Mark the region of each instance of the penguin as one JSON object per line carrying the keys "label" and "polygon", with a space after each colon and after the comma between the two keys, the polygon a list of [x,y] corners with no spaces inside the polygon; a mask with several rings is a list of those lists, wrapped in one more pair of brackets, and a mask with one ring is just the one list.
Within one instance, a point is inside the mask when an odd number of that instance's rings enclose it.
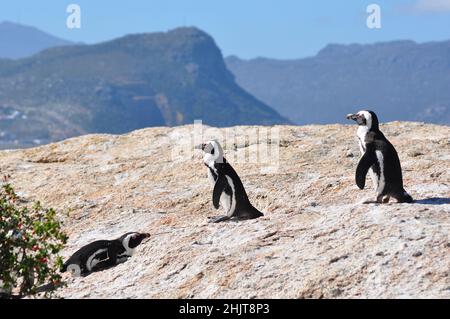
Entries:
{"label": "penguin", "polygon": [[195,147],[204,151],[204,164],[207,166],[208,178],[210,182],[214,187],[213,192],[213,205],[217,210],[219,207],[219,202],[225,212],[225,216],[210,217],[210,222],[215,223],[222,222],[233,218],[238,220],[255,219],[264,215],[250,203],[244,187],[237,173],[224,157],[222,148],[218,142],[214,140]]}
{"label": "penguin", "polygon": [[104,269],[108,267],[113,266],[125,261],[132,256],[135,248],[141,243],[143,239],[150,237],[151,234],[134,232],[129,232],[114,240],[100,240],[92,242],[76,251],[63,265],[62,272],[70,271],[75,276],[84,276],[92,272]]}
{"label": "penguin", "polygon": [[[368,110],[364,110],[354,114],[349,114],[345,117],[350,120],[354,120],[358,125],[357,136],[362,157],[359,162],[356,170],[355,179],[357,185],[360,189],[364,189],[367,172],[370,171],[376,194],[376,203],[388,203],[391,197],[395,198],[399,203],[409,203],[414,202],[412,198],[405,190],[403,186],[402,171],[398,155],[394,147],[379,129],[379,123],[377,115],[372,111]],[[373,201],[367,201],[364,203],[370,203]]]}

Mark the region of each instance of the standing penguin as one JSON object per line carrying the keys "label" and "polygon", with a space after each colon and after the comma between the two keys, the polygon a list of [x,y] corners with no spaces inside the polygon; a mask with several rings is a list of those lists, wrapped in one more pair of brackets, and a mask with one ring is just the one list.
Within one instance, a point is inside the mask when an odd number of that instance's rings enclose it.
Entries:
{"label": "standing penguin", "polygon": [[207,167],[208,177],[212,185],[214,185],[213,196],[213,205],[217,210],[219,207],[219,201],[225,212],[226,216],[219,216],[211,218],[210,222],[215,223],[225,221],[232,218],[241,219],[255,219],[264,215],[252,205],[249,200],[244,187],[238,175],[232,167],[223,156],[223,151],[220,145],[217,141],[210,141],[195,148],[204,150],[204,163]]}
{"label": "standing penguin", "polygon": [[347,119],[356,121],[359,126],[357,131],[357,135],[362,156],[358,164],[355,177],[357,186],[361,189],[364,189],[367,172],[370,170],[372,177],[373,184],[377,194],[376,203],[389,203],[390,197],[394,197],[397,201],[401,203],[405,202],[409,203],[414,202],[412,198],[403,188],[402,172],[399,158],[394,146],[390,143],[379,129],[379,123],[375,112],[364,110],[354,114],[348,114]]}
{"label": "standing penguin", "polygon": [[81,248],[72,255],[63,265],[62,270],[64,272],[68,270],[72,272],[75,276],[85,275],[93,271],[101,270],[125,261],[132,256],[135,248],[141,243],[143,239],[150,237],[150,234],[134,232],[129,232],[114,240],[101,240],[95,241]]}

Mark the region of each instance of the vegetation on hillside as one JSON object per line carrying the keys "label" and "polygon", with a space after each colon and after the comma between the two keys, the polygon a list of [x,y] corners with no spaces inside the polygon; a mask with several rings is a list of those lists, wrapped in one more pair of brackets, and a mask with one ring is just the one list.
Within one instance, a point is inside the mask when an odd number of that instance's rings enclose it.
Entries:
{"label": "vegetation on hillside", "polygon": [[29,208],[21,204],[21,200],[5,177],[0,189],[0,297],[7,298],[19,298],[41,292],[48,296],[56,289],[62,285],[61,276],[58,272],[62,265],[62,258],[58,255],[68,238],[61,229],[61,224],[56,217],[56,210],[43,208],[38,201]]}
{"label": "vegetation on hillside", "polygon": [[[235,83],[233,75],[227,70],[221,52],[209,35],[195,28],[180,28],[166,33],[136,34],[94,45],[80,45],[51,48],[29,58],[0,64],[0,118],[1,131],[8,135],[6,140],[18,140],[21,145],[40,144],[88,133],[110,133],[119,134],[146,127],[191,124],[198,118],[206,124],[219,127],[246,124],[272,125],[288,122],[275,111],[246,92]],[[21,114],[13,119],[1,120],[16,111]]]}

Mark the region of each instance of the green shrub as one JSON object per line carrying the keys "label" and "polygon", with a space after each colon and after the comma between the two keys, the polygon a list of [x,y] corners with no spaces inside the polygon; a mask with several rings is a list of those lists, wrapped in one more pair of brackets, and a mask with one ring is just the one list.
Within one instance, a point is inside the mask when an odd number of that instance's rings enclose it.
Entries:
{"label": "green shrub", "polygon": [[56,218],[56,210],[43,208],[40,203],[36,201],[30,208],[20,204],[20,199],[16,194],[5,175],[0,187],[0,296],[8,298],[20,298],[42,292],[48,298],[59,287],[63,285],[59,270],[63,263],[59,253],[67,241],[67,237],[61,229],[61,224]]}

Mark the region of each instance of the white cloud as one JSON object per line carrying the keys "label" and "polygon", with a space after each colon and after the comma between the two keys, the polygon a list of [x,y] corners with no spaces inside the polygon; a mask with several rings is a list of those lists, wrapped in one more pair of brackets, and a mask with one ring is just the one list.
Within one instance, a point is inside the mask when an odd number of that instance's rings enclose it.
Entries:
{"label": "white cloud", "polygon": [[450,12],[450,0],[417,0],[411,7],[412,10],[416,12]]}

